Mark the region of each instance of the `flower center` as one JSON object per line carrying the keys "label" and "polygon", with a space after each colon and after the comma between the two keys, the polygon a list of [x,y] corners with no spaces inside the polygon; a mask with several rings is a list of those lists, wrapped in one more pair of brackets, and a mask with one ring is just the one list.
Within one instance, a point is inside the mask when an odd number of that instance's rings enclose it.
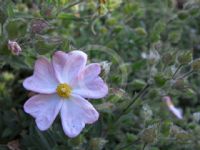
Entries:
{"label": "flower center", "polygon": [[61,97],[68,98],[69,98],[70,95],[72,90],[70,86],[68,84],[64,83],[58,85],[56,90],[58,95]]}

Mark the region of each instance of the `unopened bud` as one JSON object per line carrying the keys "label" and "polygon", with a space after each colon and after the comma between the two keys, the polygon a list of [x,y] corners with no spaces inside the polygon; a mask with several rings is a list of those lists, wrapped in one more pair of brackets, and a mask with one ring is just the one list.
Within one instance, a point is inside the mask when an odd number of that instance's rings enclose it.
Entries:
{"label": "unopened bud", "polygon": [[185,81],[182,79],[176,79],[178,80],[174,80],[170,83],[172,83],[172,87],[173,86],[177,89],[181,89],[185,88]]}
{"label": "unopened bud", "polygon": [[139,28],[135,28],[135,31],[138,35],[145,36],[147,35],[147,33],[145,29],[141,27],[137,27]]}
{"label": "unopened bud", "polygon": [[116,25],[115,27],[114,25],[114,30],[112,30],[116,33],[118,33],[123,30],[123,26],[121,25]]}
{"label": "unopened bud", "polygon": [[165,76],[163,74],[159,73],[155,75],[154,80],[157,86],[161,87],[165,85],[166,81],[167,81]]}
{"label": "unopened bud", "polygon": [[14,79],[14,75],[11,73],[7,72],[3,72],[2,75],[3,79],[6,81],[10,81]]}
{"label": "unopened bud", "polygon": [[117,22],[116,18],[111,18],[107,19],[106,23],[111,26],[118,24],[117,23]]}
{"label": "unopened bud", "polygon": [[187,11],[180,11],[178,14],[178,18],[182,20],[184,20],[188,18],[189,16]]}
{"label": "unopened bud", "polygon": [[101,33],[107,33],[108,31],[106,27],[102,27],[100,30]]}
{"label": "unopened bud", "polygon": [[24,4],[18,4],[17,7],[18,11],[21,12],[28,12],[28,9],[26,5]]}
{"label": "unopened bud", "polygon": [[146,84],[146,82],[142,80],[138,79],[135,79],[132,83],[132,84],[134,88],[134,89],[139,90],[141,90],[143,87],[144,89],[144,87]]}
{"label": "unopened bud", "polygon": [[173,63],[173,58],[172,54],[168,53],[167,53],[163,55],[162,60],[164,64],[169,65]]}
{"label": "unopened bud", "polygon": [[48,27],[48,23],[44,20],[39,19],[35,20],[34,20],[31,25],[31,32],[36,33],[42,33],[40,32],[44,31],[45,28]]}
{"label": "unopened bud", "polygon": [[8,49],[10,49],[12,53],[12,54],[17,55],[19,55],[22,51],[22,50],[18,43],[14,41],[10,41],[9,39],[8,44]]}
{"label": "unopened bud", "polygon": [[173,31],[171,32],[170,32],[168,36],[168,40],[173,44],[176,44],[180,41],[181,37],[182,31]]}
{"label": "unopened bud", "polygon": [[200,59],[196,59],[196,60],[192,62],[192,67],[193,71],[199,71],[200,69]]}
{"label": "unopened bud", "polygon": [[144,129],[141,134],[141,136],[140,136],[142,141],[145,143],[146,143],[150,144],[155,142],[157,137],[156,128],[154,127],[149,127],[145,129]]}
{"label": "unopened bud", "polygon": [[178,59],[179,63],[183,65],[190,63],[192,60],[192,52],[190,51],[188,52],[187,52],[179,56]]}
{"label": "unopened bud", "polygon": [[193,5],[192,9],[191,7],[189,11],[190,15],[194,16],[198,14],[199,10],[198,4],[197,6],[195,5]]}
{"label": "unopened bud", "polygon": [[126,136],[128,142],[132,142],[136,140],[137,140],[137,136],[136,135],[131,133],[127,133]]}

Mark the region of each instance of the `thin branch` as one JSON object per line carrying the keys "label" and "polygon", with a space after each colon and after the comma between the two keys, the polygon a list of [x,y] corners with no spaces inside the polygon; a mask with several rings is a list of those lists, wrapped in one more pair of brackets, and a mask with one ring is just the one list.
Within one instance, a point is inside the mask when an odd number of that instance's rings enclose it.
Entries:
{"label": "thin branch", "polygon": [[149,88],[150,85],[148,83],[137,95],[132,101],[133,102],[130,102],[127,106],[122,112],[123,113],[125,113],[137,100],[139,98],[143,95],[147,88]]}
{"label": "thin branch", "polygon": [[147,144],[145,142],[142,149],[143,150],[145,150],[145,148]]}
{"label": "thin branch", "polygon": [[126,145],[119,148],[119,150],[124,150],[124,149],[134,145],[141,140],[139,138],[137,139],[132,143]]}
{"label": "thin branch", "polygon": [[182,79],[190,75],[195,71],[192,70],[186,73],[177,79]]}
{"label": "thin branch", "polygon": [[85,1],[83,0],[79,0],[81,1],[77,1],[73,2],[65,7],[65,8],[62,9],[62,11],[64,11],[74,6],[83,2]]}
{"label": "thin branch", "polygon": [[172,78],[173,80],[180,69],[181,69],[183,65],[182,64],[180,65],[179,66],[176,70],[172,76]]}

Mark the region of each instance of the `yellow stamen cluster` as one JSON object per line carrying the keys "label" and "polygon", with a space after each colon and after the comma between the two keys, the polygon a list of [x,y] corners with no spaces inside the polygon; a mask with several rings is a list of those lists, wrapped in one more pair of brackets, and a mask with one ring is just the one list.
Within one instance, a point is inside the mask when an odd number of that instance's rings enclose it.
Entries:
{"label": "yellow stamen cluster", "polygon": [[68,84],[64,83],[60,84],[57,86],[57,90],[56,88],[57,93],[60,97],[69,98],[72,90],[70,86]]}

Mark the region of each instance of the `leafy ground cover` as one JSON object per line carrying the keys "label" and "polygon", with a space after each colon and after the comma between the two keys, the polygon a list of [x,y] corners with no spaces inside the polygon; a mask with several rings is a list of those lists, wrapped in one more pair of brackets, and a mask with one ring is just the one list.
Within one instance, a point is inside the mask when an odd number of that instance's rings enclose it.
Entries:
{"label": "leafy ground cover", "polygon": [[[200,106],[199,97],[200,77],[198,72],[200,68],[200,21],[200,0],[194,0],[82,0],[0,0],[0,150],[80,150],[160,150],[200,150]],[[32,75],[34,63],[38,57],[43,56],[51,58],[54,52],[60,50],[67,52],[78,49],[88,54],[90,63],[95,62],[100,63],[102,68],[101,76],[106,82],[109,88],[109,93],[105,98],[90,101],[101,115],[96,124],[88,125],[78,137],[70,139],[64,133],[58,116],[50,129],[43,132],[38,129],[33,118],[24,112],[23,105],[30,96],[34,94],[24,89],[22,83],[25,78]],[[8,45],[9,40],[16,41],[21,48],[18,56]]]}

